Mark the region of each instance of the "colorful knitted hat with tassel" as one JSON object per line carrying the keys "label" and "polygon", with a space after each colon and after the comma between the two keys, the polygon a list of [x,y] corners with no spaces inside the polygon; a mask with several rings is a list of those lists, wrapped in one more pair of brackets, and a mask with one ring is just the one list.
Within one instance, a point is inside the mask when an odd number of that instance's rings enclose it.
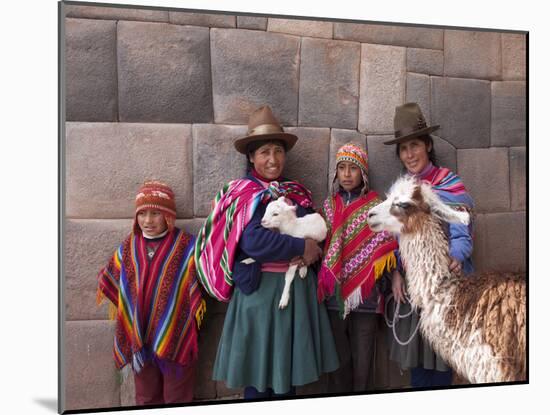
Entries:
{"label": "colorful knitted hat with tassel", "polygon": [[339,189],[339,184],[337,178],[337,167],[340,162],[344,161],[353,163],[361,169],[361,173],[364,185],[361,193],[366,194],[369,188],[368,175],[368,156],[366,151],[358,145],[351,143],[347,143],[338,149],[336,156],[336,169],[333,181],[333,192],[336,193]]}
{"label": "colorful knitted hat with tassel", "polygon": [[176,213],[175,194],[168,185],[159,181],[151,180],[144,183],[139,190],[135,198],[135,206],[136,206],[134,222],[134,231],[140,230],[137,220],[137,213],[145,209],[154,209],[162,212],[166,221],[168,229],[171,233],[175,225]]}

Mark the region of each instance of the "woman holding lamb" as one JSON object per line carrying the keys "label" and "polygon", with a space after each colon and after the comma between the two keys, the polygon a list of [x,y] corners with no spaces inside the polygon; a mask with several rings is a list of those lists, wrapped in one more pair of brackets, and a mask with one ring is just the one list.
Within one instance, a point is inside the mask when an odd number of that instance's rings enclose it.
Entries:
{"label": "woman holding lamb", "polygon": [[213,379],[224,381],[230,388],[244,388],[244,399],[269,398],[273,396],[286,396],[295,394],[295,386],[307,384],[318,380],[322,373],[334,371],[340,366],[325,306],[317,301],[317,277],[310,266],[305,278],[294,278],[289,305],[283,309],[278,308],[285,281],[285,273],[290,263],[311,265],[320,259],[321,249],[314,240],[291,237],[263,227],[260,223],[269,201],[284,196],[287,202],[297,206],[297,217],[313,212],[310,192],[303,185],[282,177],[287,153],[297,141],[297,136],[284,132],[268,106],[258,108],[250,117],[247,136],[234,141],[235,149],[247,157],[250,172],[242,179],[234,180],[225,185],[216,196],[213,209],[198,235],[195,254],[199,279],[209,294],[221,301],[229,301],[213,371]]}
{"label": "woman holding lamb", "polygon": [[383,311],[383,299],[376,286],[376,282],[385,273],[395,268],[396,262],[394,251],[397,247],[397,241],[387,232],[373,232],[365,221],[369,210],[381,202],[376,192],[370,190],[368,178],[368,159],[366,151],[358,145],[348,143],[341,147],[336,153],[336,167],[332,187],[332,194],[324,201],[321,212],[328,227],[328,234],[326,239],[322,266],[318,276],[318,295],[320,300],[327,299],[326,303],[341,364],[340,369],[328,375],[328,391],[333,392],[358,392],[372,389],[376,337],[379,321],[379,316]]}
{"label": "woman holding lamb", "polygon": [[[389,145],[396,144],[396,153],[408,175],[417,177],[421,180],[430,183],[432,188],[445,203],[457,209],[471,211],[473,207],[473,201],[459,177],[448,169],[436,164],[434,145],[430,133],[438,129],[440,125],[428,126],[417,103],[407,103],[396,108],[394,120],[395,138],[383,144]],[[417,331],[420,310],[416,310],[409,317],[396,321],[395,334],[391,334],[390,349],[390,358],[400,364],[402,369],[411,369],[411,386],[418,387],[446,386],[452,384],[452,371],[447,365],[431,348]],[[471,258],[473,250],[472,228],[461,224],[446,224],[445,229],[448,236],[451,260],[449,268],[453,272],[467,274],[474,272]],[[408,303],[406,299],[406,265],[398,261],[398,269],[392,274],[392,290],[394,302],[389,304],[388,310],[397,309],[395,302]],[[411,309],[407,306],[401,305],[399,314],[404,315]],[[408,339],[412,341],[404,345],[399,343],[407,343]]]}

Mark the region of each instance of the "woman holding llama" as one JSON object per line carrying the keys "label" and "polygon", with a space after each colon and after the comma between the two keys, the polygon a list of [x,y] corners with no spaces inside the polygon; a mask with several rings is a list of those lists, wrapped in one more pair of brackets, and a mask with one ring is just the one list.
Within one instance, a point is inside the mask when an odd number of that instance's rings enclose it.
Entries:
{"label": "woman holding llama", "polygon": [[[437,165],[433,140],[429,134],[438,129],[440,125],[428,126],[417,103],[407,103],[396,108],[394,120],[395,138],[383,144],[389,145],[396,144],[396,153],[408,175],[411,175],[431,184],[432,188],[445,203],[459,209],[472,210],[474,202],[467,192],[460,178],[448,169]],[[415,334],[419,318],[418,312],[414,312],[408,317],[397,321],[396,336],[403,342],[411,339],[410,343],[403,345],[398,342],[392,333],[390,345],[390,358],[399,363],[403,369],[411,369],[411,386],[416,387],[446,386],[452,384],[452,371],[422,338],[420,334]],[[466,275],[474,272],[471,257],[473,250],[473,241],[470,227],[460,224],[446,224],[451,259],[449,268],[453,272]],[[406,303],[406,265],[398,261],[398,269],[392,273],[392,290],[394,302]],[[407,314],[402,305],[399,315]],[[391,309],[395,307],[395,303],[389,305]]]}
{"label": "woman holding llama", "polygon": [[[317,277],[310,266],[305,278],[294,278],[289,305],[281,311],[279,303],[285,282],[285,274],[290,262],[311,265],[319,259],[322,251],[315,241],[284,235],[260,226],[268,201],[284,196],[288,202],[297,206],[298,217],[313,211],[310,191],[300,184],[282,177],[287,153],[296,143],[297,136],[284,132],[268,106],[258,108],[250,117],[247,136],[236,140],[234,144],[237,151],[245,155],[249,164],[249,171],[245,178],[228,182],[216,196],[213,209],[199,233],[196,246],[196,259],[199,278],[209,294],[222,301],[229,301],[213,371],[213,379],[225,381],[230,388],[244,388],[244,399],[252,399],[295,394],[295,386],[314,382],[324,373],[336,370],[339,364],[325,306],[317,302]],[[256,261],[248,262],[249,257]]]}
{"label": "woman holding llama", "polygon": [[374,283],[387,271],[391,271],[396,266],[396,258],[393,251],[397,249],[397,241],[387,232],[376,233],[370,230],[366,218],[369,210],[381,202],[376,192],[369,189],[368,172],[368,159],[366,151],[358,145],[348,143],[341,147],[336,153],[336,167],[332,188],[332,195],[324,201],[321,212],[329,229],[325,244],[324,257],[318,277],[318,294],[320,300],[327,298],[327,306],[341,364],[340,369],[328,375],[328,392],[364,391],[371,387],[372,371],[375,354],[375,342],[379,319],[379,313],[383,312],[383,300]]}

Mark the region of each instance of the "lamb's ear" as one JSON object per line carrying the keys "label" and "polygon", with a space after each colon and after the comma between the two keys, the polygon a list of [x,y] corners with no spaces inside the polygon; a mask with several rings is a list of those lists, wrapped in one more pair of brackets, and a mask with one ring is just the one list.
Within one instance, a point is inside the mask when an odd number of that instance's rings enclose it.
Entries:
{"label": "lamb's ear", "polygon": [[297,206],[296,205],[292,205],[288,207],[290,208],[289,209],[295,212],[297,210]]}
{"label": "lamb's ear", "polygon": [[470,221],[470,216],[468,212],[460,211],[453,209],[442,201],[432,189],[429,184],[424,183],[421,185],[422,195],[425,201],[430,207],[431,212],[436,216],[445,222],[452,223],[460,223],[464,225],[468,225]]}

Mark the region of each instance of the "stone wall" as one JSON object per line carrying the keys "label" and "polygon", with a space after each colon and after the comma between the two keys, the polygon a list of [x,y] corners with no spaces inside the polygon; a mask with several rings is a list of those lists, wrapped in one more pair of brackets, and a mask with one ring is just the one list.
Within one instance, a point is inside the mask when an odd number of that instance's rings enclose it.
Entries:
{"label": "stone wall", "polygon": [[[474,262],[478,270],[526,269],[526,38],[523,34],[258,17],[69,5],[65,5],[65,57],[66,119],[64,143],[66,168],[65,281],[65,309],[66,409],[98,408],[134,404],[132,378],[120,379],[113,366],[111,352],[113,325],[107,318],[106,307],[95,307],[95,276],[130,229],[134,193],[146,177],[168,181],[177,195],[178,225],[196,233],[209,211],[210,201],[225,181],[243,175],[246,160],[231,147],[234,140],[245,134],[248,114],[260,104],[269,104],[286,129],[301,138],[289,156],[285,175],[299,180],[312,190],[317,206],[327,194],[332,177],[335,151],[348,140],[368,147],[372,188],[384,192],[401,170],[393,148],[381,144],[392,135],[394,106],[413,100],[420,103],[430,124],[441,124],[434,141],[441,163],[459,174],[476,201]],[[226,306],[209,299],[207,317],[200,338],[200,363],[195,398],[199,400],[238,398],[241,392],[211,380],[212,366]],[[398,388],[408,384],[408,373],[402,373],[386,359],[384,335],[379,336],[374,386],[379,389]],[[298,390],[299,394],[326,393],[325,378]]]}

